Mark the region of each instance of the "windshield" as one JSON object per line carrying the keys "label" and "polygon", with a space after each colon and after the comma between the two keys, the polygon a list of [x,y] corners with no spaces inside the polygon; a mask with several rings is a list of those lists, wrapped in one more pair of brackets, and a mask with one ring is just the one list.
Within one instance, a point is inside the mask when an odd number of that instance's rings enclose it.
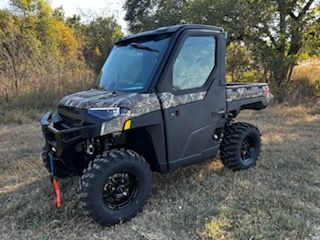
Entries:
{"label": "windshield", "polygon": [[168,37],[158,39],[150,39],[143,41],[136,41],[134,40],[126,45],[115,45],[108,57],[98,77],[98,88],[100,88],[112,91],[125,91],[138,92],[143,90],[150,81],[162,54],[164,52],[168,42]]}

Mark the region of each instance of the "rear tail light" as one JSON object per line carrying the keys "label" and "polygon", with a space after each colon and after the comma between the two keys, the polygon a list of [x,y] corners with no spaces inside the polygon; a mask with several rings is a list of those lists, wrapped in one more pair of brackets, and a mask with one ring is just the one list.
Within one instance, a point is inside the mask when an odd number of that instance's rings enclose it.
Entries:
{"label": "rear tail light", "polygon": [[266,86],[264,90],[264,94],[268,99],[270,96],[270,90],[269,86]]}

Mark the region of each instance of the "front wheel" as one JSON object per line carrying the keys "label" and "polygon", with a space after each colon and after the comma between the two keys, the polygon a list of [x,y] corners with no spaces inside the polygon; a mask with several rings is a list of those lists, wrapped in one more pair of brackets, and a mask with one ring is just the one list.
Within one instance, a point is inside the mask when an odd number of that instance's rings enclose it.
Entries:
{"label": "front wheel", "polygon": [[90,162],[88,167],[82,176],[80,182],[80,200],[86,214],[97,222],[103,225],[113,225],[117,223],[126,221],[134,217],[143,207],[152,189],[152,178],[150,169],[148,163],[140,156],[136,153],[130,150],[119,149],[115,149],[107,152]]}
{"label": "front wheel", "polygon": [[225,129],[222,141],[220,147],[220,153],[221,159],[224,165],[233,170],[240,170],[247,169],[255,165],[260,153],[261,145],[261,135],[258,129],[253,125],[248,123],[238,122],[229,126]]}

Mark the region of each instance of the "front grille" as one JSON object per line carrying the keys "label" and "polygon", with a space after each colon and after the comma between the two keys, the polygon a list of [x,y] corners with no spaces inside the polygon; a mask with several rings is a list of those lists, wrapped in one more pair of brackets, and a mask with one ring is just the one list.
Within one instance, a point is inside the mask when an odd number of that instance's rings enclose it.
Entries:
{"label": "front grille", "polygon": [[81,112],[77,109],[76,108],[62,105],[59,106],[59,113],[60,111],[60,110],[66,112],[79,115],[80,113]]}
{"label": "front grille", "polygon": [[67,126],[65,127],[78,127],[82,125],[83,123],[82,118],[81,120],[81,115],[79,110],[71,107],[63,106],[59,106],[59,109],[58,109],[60,117],[62,118],[62,124],[65,125]]}
{"label": "front grille", "polygon": [[63,115],[60,114],[61,117],[63,121],[63,123],[67,125],[68,126],[73,127],[77,127],[82,125],[82,121],[79,119],[70,118],[70,117]]}

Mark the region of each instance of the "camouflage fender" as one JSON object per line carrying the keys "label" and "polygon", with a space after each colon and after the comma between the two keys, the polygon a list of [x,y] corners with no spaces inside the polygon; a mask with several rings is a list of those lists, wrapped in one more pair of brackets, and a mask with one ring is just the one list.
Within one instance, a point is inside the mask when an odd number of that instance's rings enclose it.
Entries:
{"label": "camouflage fender", "polygon": [[[109,134],[110,133],[122,131],[125,121],[131,118],[136,117],[155,111],[160,110],[160,104],[157,95],[153,93],[151,94],[136,94],[130,98],[126,97],[121,104],[122,106],[125,101],[127,103],[123,105],[129,106],[129,112],[107,122],[102,126],[100,134],[101,135]],[[163,109],[166,109],[193,102],[202,100],[205,98],[206,92],[193,93],[176,96],[169,92],[165,92],[158,95],[161,102]],[[117,104],[113,105],[117,107]]]}
{"label": "camouflage fender", "polygon": [[121,114],[115,118],[109,121],[105,122],[102,126],[100,131],[100,135],[104,135],[116,132],[119,132],[123,130],[124,123],[129,119],[159,110],[160,110],[160,104],[158,98],[155,93],[147,94],[140,94],[134,93],[136,94],[130,94],[130,96],[123,97],[122,99],[119,99],[110,106],[115,107],[124,107],[128,109],[128,112]]}
{"label": "camouflage fender", "polygon": [[190,103],[197,101],[200,101],[204,99],[206,94],[206,91],[201,91],[203,92],[192,93],[181,95],[176,96],[171,93],[168,92],[160,93],[159,96],[163,109],[167,109],[173,107],[174,107],[185,104]]}
{"label": "camouflage fender", "polygon": [[265,96],[265,91],[267,86],[243,86],[245,87],[227,88],[227,100],[228,102],[241,99],[247,98],[251,98]]}

